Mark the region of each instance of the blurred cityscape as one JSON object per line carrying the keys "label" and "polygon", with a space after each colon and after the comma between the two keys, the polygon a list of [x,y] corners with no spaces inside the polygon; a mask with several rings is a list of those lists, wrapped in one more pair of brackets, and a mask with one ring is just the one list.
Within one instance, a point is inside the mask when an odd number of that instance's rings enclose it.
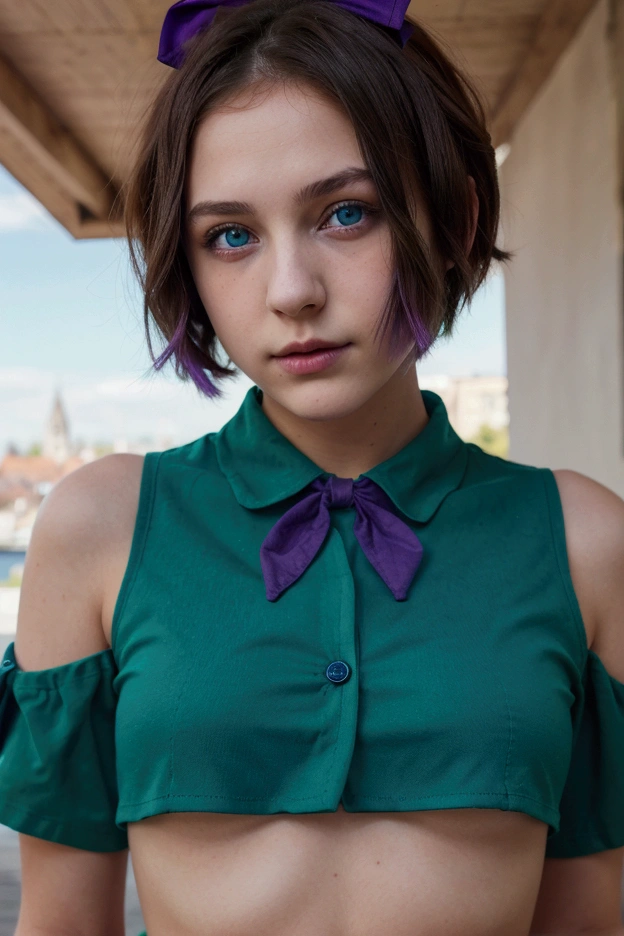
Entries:
{"label": "blurred cityscape", "polygon": [[[69,417],[60,389],[56,389],[48,414],[42,414],[41,440],[22,452],[15,444],[9,444],[0,464],[0,636],[15,634],[21,580],[25,555],[38,509],[45,496],[61,478],[85,464],[112,452],[130,452],[139,454],[173,447],[173,439],[164,436],[131,440],[120,437],[112,442],[95,445],[84,445],[72,439]],[[438,393],[446,405],[451,423],[461,437],[500,457],[507,457],[509,442],[509,417],[507,401],[507,378],[502,376],[453,377],[442,375],[419,376],[420,387]]]}
{"label": "blurred cityscape", "polygon": [[19,550],[27,547],[35,517],[41,501],[56,482],[82,465],[113,452],[128,452],[143,454],[150,450],[161,450],[173,446],[173,439],[165,436],[131,441],[121,437],[112,442],[93,445],[84,445],[72,440],[68,415],[60,390],[56,390],[47,420],[43,423],[41,441],[30,446],[27,451],[21,451],[16,444],[9,444],[0,464],[0,550]]}
{"label": "blurred cityscape", "polygon": [[[33,445],[26,451],[20,451],[16,445],[10,443],[0,463],[0,550],[21,551],[27,548],[37,511],[42,500],[57,481],[86,463],[113,452],[129,452],[141,454],[174,446],[173,439],[166,437],[146,438],[136,441],[120,438],[113,442],[86,446],[72,441],[69,418],[60,390],[56,390],[47,419],[43,420],[41,442]],[[480,376],[460,378],[445,376],[419,377],[421,388],[437,392],[444,401],[452,424],[460,436],[501,457],[508,457],[508,432],[507,379],[502,376]]]}

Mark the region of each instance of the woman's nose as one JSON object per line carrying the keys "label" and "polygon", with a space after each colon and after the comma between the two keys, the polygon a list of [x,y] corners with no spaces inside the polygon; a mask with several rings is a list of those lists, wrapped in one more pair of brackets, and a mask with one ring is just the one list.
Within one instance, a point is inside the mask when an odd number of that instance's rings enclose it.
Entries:
{"label": "woman's nose", "polygon": [[271,311],[292,317],[296,317],[306,314],[315,314],[322,309],[326,301],[326,289],[320,272],[314,260],[313,252],[301,245],[276,245],[269,262],[270,266],[267,285],[267,307]]}

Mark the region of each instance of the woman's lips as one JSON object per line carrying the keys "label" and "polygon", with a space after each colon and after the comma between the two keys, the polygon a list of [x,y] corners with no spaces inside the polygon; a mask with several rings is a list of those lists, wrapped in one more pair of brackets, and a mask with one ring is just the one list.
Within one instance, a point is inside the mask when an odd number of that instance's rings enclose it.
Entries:
{"label": "woman's lips", "polygon": [[331,348],[322,348],[306,353],[294,353],[274,358],[284,370],[291,374],[299,375],[315,373],[324,370],[330,366],[350,347],[350,343],[343,346]]}

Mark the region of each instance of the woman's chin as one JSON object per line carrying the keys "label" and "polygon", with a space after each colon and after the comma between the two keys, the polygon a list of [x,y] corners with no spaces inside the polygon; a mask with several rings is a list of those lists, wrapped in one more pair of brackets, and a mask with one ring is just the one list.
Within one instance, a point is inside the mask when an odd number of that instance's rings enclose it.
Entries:
{"label": "woman's chin", "polygon": [[269,396],[268,410],[273,402],[279,408],[287,411],[297,418],[313,421],[322,421],[337,420],[351,416],[367,403],[378,388],[367,386],[367,382],[360,377],[358,381],[335,379],[315,380],[305,379],[289,381],[289,386],[266,386],[262,388],[265,396]]}

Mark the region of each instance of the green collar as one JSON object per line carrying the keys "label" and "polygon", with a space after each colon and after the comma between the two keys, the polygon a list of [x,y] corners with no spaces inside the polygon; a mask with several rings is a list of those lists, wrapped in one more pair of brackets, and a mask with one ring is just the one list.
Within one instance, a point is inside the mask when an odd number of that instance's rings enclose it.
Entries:
{"label": "green collar", "polygon": [[[256,386],[250,388],[239,410],[214,437],[219,465],[230,484],[237,500],[242,506],[252,509],[267,507],[297,493],[318,477],[328,474],[299,450],[276,429],[261,408],[261,389]],[[425,406],[430,419],[425,428],[396,454],[362,474],[378,484],[390,498],[398,509],[414,521],[427,522],[448,494],[460,485],[466,468],[468,447],[452,428],[442,399],[432,391],[421,390]]]}

